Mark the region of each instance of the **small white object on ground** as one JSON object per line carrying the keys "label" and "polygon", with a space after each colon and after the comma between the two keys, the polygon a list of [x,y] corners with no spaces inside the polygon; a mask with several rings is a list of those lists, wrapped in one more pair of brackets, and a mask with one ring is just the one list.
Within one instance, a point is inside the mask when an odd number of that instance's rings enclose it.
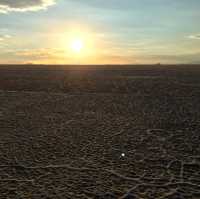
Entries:
{"label": "small white object on ground", "polygon": [[124,157],[125,157],[125,153],[122,153],[121,156]]}

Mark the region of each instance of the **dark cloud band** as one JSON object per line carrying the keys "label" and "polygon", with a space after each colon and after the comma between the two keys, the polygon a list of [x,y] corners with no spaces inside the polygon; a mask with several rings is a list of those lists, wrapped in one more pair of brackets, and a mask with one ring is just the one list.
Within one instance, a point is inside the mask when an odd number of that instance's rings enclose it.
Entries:
{"label": "dark cloud band", "polygon": [[5,13],[13,11],[25,12],[26,11],[36,11],[42,9],[46,9],[47,7],[52,5],[56,3],[54,2],[57,0],[0,0],[0,11],[1,13]]}

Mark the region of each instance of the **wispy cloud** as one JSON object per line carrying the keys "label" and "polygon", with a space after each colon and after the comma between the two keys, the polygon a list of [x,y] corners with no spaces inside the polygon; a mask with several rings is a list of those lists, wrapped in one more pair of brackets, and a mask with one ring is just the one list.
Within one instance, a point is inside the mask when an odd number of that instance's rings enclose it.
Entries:
{"label": "wispy cloud", "polygon": [[40,64],[46,63],[44,64],[55,63],[57,64],[66,63],[66,60],[69,59],[69,58],[63,50],[61,49],[53,48],[55,49],[45,48],[40,48],[36,49],[22,49],[24,50],[16,49],[10,49],[4,50],[0,52],[0,63],[36,63]]}
{"label": "wispy cloud", "polygon": [[65,57],[66,55],[64,51],[59,49],[54,49],[43,48],[39,49],[28,49],[20,50],[15,52],[15,55],[20,56],[25,58],[36,59],[56,59]]}
{"label": "wispy cloud", "polygon": [[0,13],[6,13],[14,11],[17,12],[34,11],[40,10],[42,9],[46,9],[47,7],[52,5],[56,3],[54,2],[57,0],[0,0]]}
{"label": "wispy cloud", "polygon": [[200,34],[195,34],[197,35],[189,35],[188,37],[189,39],[193,39],[200,40]]}
{"label": "wispy cloud", "polygon": [[9,34],[1,35],[0,33],[0,42],[1,42],[7,39],[11,38],[11,35],[7,35]]}

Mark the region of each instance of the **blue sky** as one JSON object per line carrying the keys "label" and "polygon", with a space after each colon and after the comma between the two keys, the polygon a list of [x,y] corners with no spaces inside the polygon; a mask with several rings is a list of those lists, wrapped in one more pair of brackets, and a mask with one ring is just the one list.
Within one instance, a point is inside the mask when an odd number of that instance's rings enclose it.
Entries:
{"label": "blue sky", "polygon": [[[200,0],[194,0],[110,0],[108,1],[100,0],[0,0],[0,63],[64,63],[69,64],[73,63],[94,64],[106,64],[155,63],[200,63],[200,28],[199,24],[200,14]],[[71,35],[81,38],[84,42],[84,47],[80,53],[82,55],[75,55],[70,48],[70,41]]]}

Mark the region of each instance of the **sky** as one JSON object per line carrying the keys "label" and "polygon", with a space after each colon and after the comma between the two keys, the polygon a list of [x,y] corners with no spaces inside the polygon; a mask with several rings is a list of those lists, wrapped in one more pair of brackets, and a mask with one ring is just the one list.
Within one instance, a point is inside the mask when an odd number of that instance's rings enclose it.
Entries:
{"label": "sky", "polygon": [[103,0],[0,0],[0,64],[25,64],[29,63],[38,64],[147,64],[162,63],[166,64],[193,63],[193,64],[200,63],[200,27],[199,23],[200,15],[200,0]]}

